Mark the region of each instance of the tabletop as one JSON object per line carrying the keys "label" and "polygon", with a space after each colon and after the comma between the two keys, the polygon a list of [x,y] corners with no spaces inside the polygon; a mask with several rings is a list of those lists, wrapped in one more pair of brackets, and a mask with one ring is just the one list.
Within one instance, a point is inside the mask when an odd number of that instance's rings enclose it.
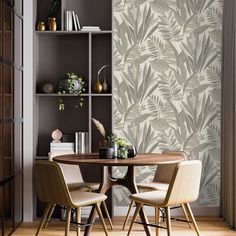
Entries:
{"label": "tabletop", "polygon": [[184,160],[183,156],[177,154],[149,153],[141,154],[137,154],[134,158],[122,159],[99,159],[99,157],[98,153],[92,153],[88,154],[70,154],[57,156],[53,158],[53,162],[54,161],[65,164],[83,165],[90,165],[111,166],[144,166],[151,165],[168,164],[172,164],[177,163]]}

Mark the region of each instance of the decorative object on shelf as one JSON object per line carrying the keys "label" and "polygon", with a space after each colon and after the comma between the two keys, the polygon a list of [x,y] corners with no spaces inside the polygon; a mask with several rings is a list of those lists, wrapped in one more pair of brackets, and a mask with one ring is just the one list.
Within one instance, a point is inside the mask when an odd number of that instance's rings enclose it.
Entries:
{"label": "decorative object on shelf", "polygon": [[99,93],[103,92],[102,91],[102,85],[99,79],[99,77],[97,77],[97,79],[94,85],[94,92]]}
{"label": "decorative object on shelf", "polygon": [[80,154],[84,154],[89,152],[89,140],[88,136],[89,138],[88,132],[76,132],[75,135],[75,153],[78,154],[78,153]]}
{"label": "decorative object on shelf", "polygon": [[113,148],[107,147],[103,147],[99,148],[99,158],[102,159],[112,159],[113,157]]}
{"label": "decorative object on shelf", "polygon": [[39,21],[37,24],[37,30],[40,31],[45,31],[45,23],[43,21]]}
{"label": "decorative object on shelf", "polygon": [[[111,66],[109,65],[105,65],[101,67],[98,72],[97,77],[102,86],[102,91],[100,91],[104,93],[108,92],[109,86],[108,88],[107,77],[107,73],[106,69]],[[104,70],[104,76],[102,84],[100,81],[101,81],[101,74]]]}
{"label": "decorative object on shelf", "polygon": [[99,121],[94,118],[92,118],[92,120],[98,130],[102,136],[102,140],[101,138],[99,145],[101,147],[107,147],[108,145],[108,143],[106,139],[106,132],[104,127]]}
{"label": "decorative object on shelf", "polygon": [[58,99],[59,105],[59,110],[62,111],[65,109],[65,105],[64,103],[61,95],[66,94],[75,94],[80,97],[79,100],[79,105],[77,104],[76,103],[75,108],[82,107],[83,105],[83,99],[81,96],[82,92],[86,91],[85,90],[85,83],[83,77],[79,75],[76,73],[72,73],[66,72],[63,77],[58,80],[57,85],[57,89],[59,97],[59,101]]}
{"label": "decorative object on shelf", "polygon": [[136,156],[137,155],[137,151],[135,146],[133,145],[129,145],[127,148],[128,154],[128,158],[132,158]]}
{"label": "decorative object on shelf", "polygon": [[49,17],[48,20],[48,27],[50,31],[56,31],[57,29],[57,25],[56,18],[54,17]]}
{"label": "decorative object on shelf", "polygon": [[50,6],[48,10],[48,27],[50,31],[56,31],[57,27],[56,16],[55,18],[57,10],[57,9],[59,5],[59,0],[52,0]]}
{"label": "decorative object on shelf", "polygon": [[54,88],[53,84],[47,81],[41,81],[43,82],[39,82],[38,85],[38,92],[43,93],[44,93],[48,94],[53,93],[54,89]]}
{"label": "decorative object on shelf", "polygon": [[53,141],[51,142],[57,143],[61,142],[61,139],[63,136],[62,132],[58,129],[57,129],[53,131],[51,135],[53,139]]}

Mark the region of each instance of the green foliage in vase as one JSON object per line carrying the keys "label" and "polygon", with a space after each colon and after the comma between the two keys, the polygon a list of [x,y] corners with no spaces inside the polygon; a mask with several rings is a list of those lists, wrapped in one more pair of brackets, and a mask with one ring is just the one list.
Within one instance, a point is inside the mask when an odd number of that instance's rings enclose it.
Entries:
{"label": "green foliage in vase", "polygon": [[59,7],[59,0],[52,0],[50,6],[48,10],[48,17],[55,17],[56,15],[57,8]]}
{"label": "green foliage in vase", "polygon": [[78,73],[70,73],[68,72],[64,74],[64,76],[60,79],[58,80],[57,89],[59,97],[58,100],[58,108],[60,111],[64,111],[65,109],[65,105],[62,96],[65,94],[76,94],[78,97],[79,95],[79,103],[78,101],[75,105],[75,108],[82,107],[84,99],[81,96],[82,93],[85,92],[85,87],[86,85],[82,76],[77,74]]}

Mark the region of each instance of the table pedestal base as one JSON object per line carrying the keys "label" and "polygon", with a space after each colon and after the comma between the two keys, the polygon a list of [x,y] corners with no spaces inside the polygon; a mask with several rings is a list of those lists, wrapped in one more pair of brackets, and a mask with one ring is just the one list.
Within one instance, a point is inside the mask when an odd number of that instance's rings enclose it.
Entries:
{"label": "table pedestal base", "polygon": [[[112,186],[117,185],[121,185],[126,187],[130,190],[131,194],[138,193],[138,189],[136,185],[135,178],[135,170],[134,166],[128,166],[128,170],[126,175],[122,178],[114,178],[110,175],[108,166],[102,166],[101,177],[101,183],[98,192],[103,193],[105,194]],[[88,224],[90,224],[94,223],[96,215],[95,208],[96,207],[93,207],[89,217],[88,220]],[[143,223],[148,224],[148,220],[142,208],[139,213],[141,219]],[[143,225],[147,236],[151,236],[151,232],[149,227],[147,225]],[[88,226],[90,227],[86,227],[84,235],[88,236],[91,231],[92,227],[93,226]]]}

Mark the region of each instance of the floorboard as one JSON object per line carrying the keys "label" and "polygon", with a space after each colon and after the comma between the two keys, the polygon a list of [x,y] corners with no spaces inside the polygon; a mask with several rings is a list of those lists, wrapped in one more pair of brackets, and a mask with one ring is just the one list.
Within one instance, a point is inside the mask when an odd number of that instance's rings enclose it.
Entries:
{"label": "floorboard", "polygon": [[[236,231],[230,229],[225,222],[221,218],[213,217],[197,217],[196,219],[200,230],[201,236],[236,236]],[[41,231],[40,236],[64,236],[64,223],[60,222],[54,222],[50,223],[47,229]],[[193,229],[189,229],[187,224],[182,222],[178,222],[174,221],[172,225],[173,236],[191,236],[196,235]],[[34,222],[32,223],[23,223],[19,229],[12,235],[16,236],[30,236],[35,235],[36,229],[39,222]],[[122,227],[124,217],[116,217],[112,219],[115,228],[114,232],[109,229],[109,236],[126,236],[129,224],[127,225],[127,229],[123,232]],[[96,236],[103,236],[105,235],[98,220],[92,229],[91,236],[95,235]],[[142,225],[135,224],[132,236],[145,236]],[[167,236],[166,230],[162,229],[161,230],[160,236]],[[72,225],[70,235],[71,236],[75,236],[76,234]],[[156,229],[152,228],[153,235],[155,235],[155,230]],[[151,223],[152,219],[149,219]]]}

